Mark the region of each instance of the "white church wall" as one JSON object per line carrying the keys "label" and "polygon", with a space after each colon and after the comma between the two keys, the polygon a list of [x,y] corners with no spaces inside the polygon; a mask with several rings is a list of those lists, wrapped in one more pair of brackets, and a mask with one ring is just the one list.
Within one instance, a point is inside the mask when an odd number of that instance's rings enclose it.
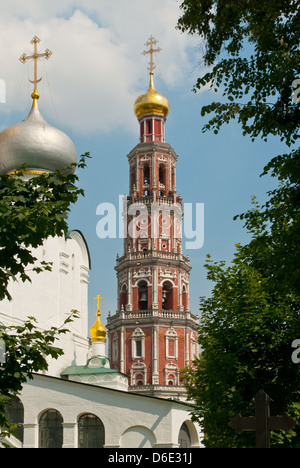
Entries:
{"label": "white church wall", "polygon": [[79,231],[70,231],[69,236],[51,237],[45,240],[42,246],[33,251],[38,260],[37,264],[41,261],[52,262],[52,271],[44,271],[38,274],[32,271],[32,267],[28,268],[27,272],[31,278],[31,282],[10,282],[9,291],[12,297],[12,301],[4,300],[0,302],[0,321],[6,325],[17,325],[32,315],[37,321],[37,326],[41,329],[48,329],[53,326],[60,327],[73,309],[78,310],[81,315],[67,326],[71,333],[61,336],[58,345],[64,348],[64,356],[55,361],[49,361],[49,374],[58,376],[62,370],[71,364],[81,365],[86,363],[88,352],[88,311],[87,307],[88,279],[90,266],[88,250],[83,237]]}
{"label": "white church wall", "polygon": [[[64,438],[63,448],[76,448],[78,443],[77,423],[79,416],[85,413],[92,413],[100,418],[105,428],[105,447],[109,448],[128,447],[134,448],[143,447],[178,447],[178,436],[181,425],[189,419],[189,407],[182,403],[113,390],[44,376],[38,374],[34,379],[25,384],[20,398],[24,406],[24,448],[37,448],[39,443],[39,432],[38,427],[39,419],[45,410],[52,409],[59,411],[63,418]],[[197,445],[194,441],[193,447],[199,447],[199,437],[197,433]],[[195,427],[191,421],[189,427]]]}

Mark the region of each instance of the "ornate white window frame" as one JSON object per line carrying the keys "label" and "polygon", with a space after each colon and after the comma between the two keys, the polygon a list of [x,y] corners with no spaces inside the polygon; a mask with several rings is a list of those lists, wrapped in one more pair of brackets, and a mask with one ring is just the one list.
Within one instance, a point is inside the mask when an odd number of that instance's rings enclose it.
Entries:
{"label": "ornate white window frame", "polygon": [[[165,350],[166,354],[165,355],[166,359],[173,359],[177,360],[178,358],[178,336],[176,332],[173,327],[170,327],[167,331],[165,337]],[[175,353],[171,353],[170,348],[170,343],[173,342],[174,344],[173,348]]]}
{"label": "ornate white window frame", "polygon": [[134,363],[130,369],[130,385],[138,385],[138,381],[142,379],[143,385],[147,385],[147,368],[145,364],[139,361],[136,363]]}
{"label": "ornate white window frame", "polygon": [[[143,360],[145,357],[145,336],[143,331],[138,327],[139,328],[136,328],[132,335],[131,340],[131,345],[132,359],[138,359]],[[141,343],[140,346],[140,354],[138,351],[138,342]]]}
{"label": "ornate white window frame", "polygon": [[179,369],[177,365],[171,362],[171,363],[166,364],[166,366],[164,369],[164,375],[165,385],[170,385],[170,380],[174,386],[178,386],[179,384]]}

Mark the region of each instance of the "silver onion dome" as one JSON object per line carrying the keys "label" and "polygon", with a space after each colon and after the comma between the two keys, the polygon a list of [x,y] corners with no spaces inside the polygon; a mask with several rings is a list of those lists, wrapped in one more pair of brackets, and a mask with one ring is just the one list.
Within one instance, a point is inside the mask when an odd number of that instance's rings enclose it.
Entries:
{"label": "silver onion dome", "polygon": [[29,173],[50,172],[57,170],[65,174],[74,172],[75,168],[67,168],[73,163],[77,164],[77,154],[76,149],[71,139],[62,131],[48,124],[41,115],[37,105],[37,101],[35,98],[29,115],[22,122],[7,128],[0,133],[0,174],[10,174],[25,164],[26,169]]}

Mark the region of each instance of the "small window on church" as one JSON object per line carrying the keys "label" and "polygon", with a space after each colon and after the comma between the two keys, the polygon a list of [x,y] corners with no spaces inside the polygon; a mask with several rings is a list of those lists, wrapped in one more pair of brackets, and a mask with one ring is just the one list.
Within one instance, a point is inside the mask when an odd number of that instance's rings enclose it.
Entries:
{"label": "small window on church", "polygon": [[142,342],[141,340],[137,340],[136,343],[136,357],[142,357]]}
{"label": "small window on church", "polygon": [[50,409],[43,413],[40,419],[39,424],[39,448],[62,448],[63,442],[63,419],[60,413],[54,409]]}
{"label": "small window on church", "polygon": [[162,296],[162,309],[167,310],[172,310],[173,308],[173,286],[171,282],[170,281],[166,281],[163,283]]}
{"label": "small window on church", "polygon": [[131,346],[132,352],[132,359],[134,359],[143,360],[145,355],[145,337],[144,333],[140,328],[136,328],[132,335],[131,340],[132,348]]}
{"label": "small window on church", "polygon": [[183,423],[180,429],[178,440],[179,446],[179,448],[190,448],[191,446],[191,439],[189,431],[187,426],[186,423]]}
{"label": "small window on church", "polygon": [[104,432],[104,427],[102,421],[95,415],[89,413],[83,415],[79,418],[78,425],[78,438],[79,436],[78,445],[79,448],[103,448],[105,435]]}
{"label": "small window on church", "polygon": [[159,183],[164,184],[164,165],[161,164],[159,167]]}
{"label": "small window on church", "polygon": [[14,430],[14,434],[22,443],[23,441],[23,434],[24,412],[24,408],[22,403],[18,397],[12,397],[11,399],[5,408],[5,410],[8,420],[12,423],[17,425]]}

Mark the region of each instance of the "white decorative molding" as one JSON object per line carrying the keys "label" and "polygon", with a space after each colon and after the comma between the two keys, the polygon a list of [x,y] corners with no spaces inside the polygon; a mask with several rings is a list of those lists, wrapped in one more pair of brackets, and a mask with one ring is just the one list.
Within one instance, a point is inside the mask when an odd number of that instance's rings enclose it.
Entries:
{"label": "white decorative molding", "polygon": [[142,162],[151,161],[151,157],[147,156],[148,155],[144,155],[140,158],[140,162]]}
{"label": "white decorative molding", "polygon": [[133,275],[133,279],[136,279],[147,278],[151,277],[151,272],[150,268],[148,269],[140,268],[140,269],[134,272]]}
{"label": "white decorative molding", "polygon": [[145,357],[145,336],[143,331],[138,327],[137,327],[133,333],[131,339],[131,340],[132,359],[142,359],[142,361]]}
{"label": "white decorative molding", "polygon": [[130,373],[130,385],[146,385],[147,381],[147,368],[145,364],[139,361],[131,366]]}
{"label": "white decorative molding", "polygon": [[166,359],[173,359],[177,360],[178,358],[178,336],[176,332],[173,327],[170,327],[167,331],[165,335],[165,353]]}
{"label": "white decorative molding", "polygon": [[179,385],[179,369],[177,365],[171,362],[171,363],[166,364],[166,366],[164,370],[164,373],[165,385],[171,385],[175,386]]}
{"label": "white decorative molding", "polygon": [[112,359],[113,363],[114,363],[118,362],[119,354],[119,338],[117,332],[115,332],[113,336],[112,343]]}

